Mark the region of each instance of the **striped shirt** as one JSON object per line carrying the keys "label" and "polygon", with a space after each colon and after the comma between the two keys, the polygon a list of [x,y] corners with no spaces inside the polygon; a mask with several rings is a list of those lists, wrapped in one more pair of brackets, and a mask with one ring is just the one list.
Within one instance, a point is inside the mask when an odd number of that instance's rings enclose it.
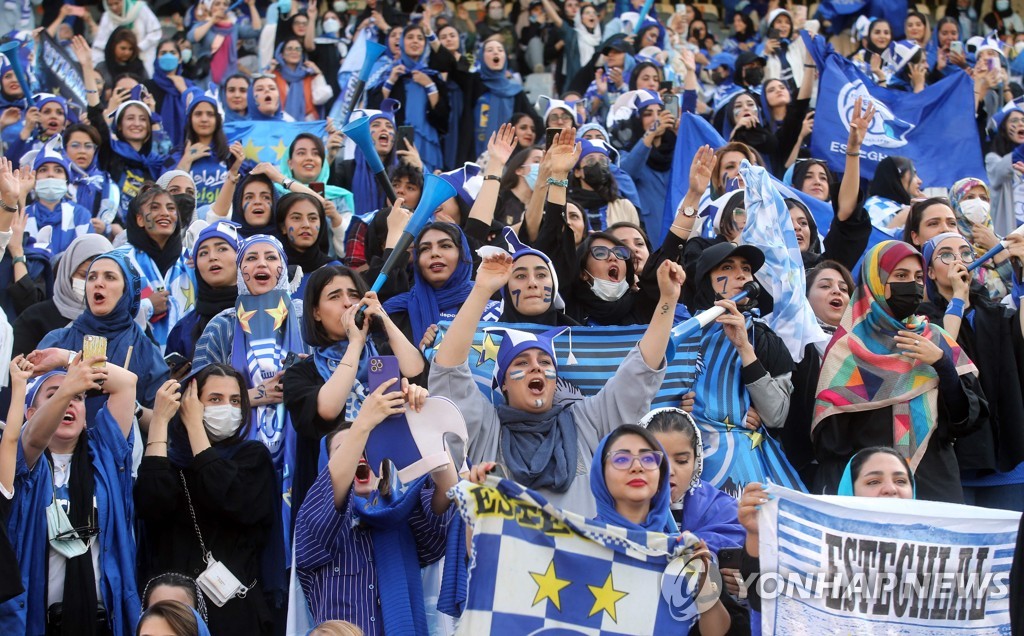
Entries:
{"label": "striped shirt", "polygon": [[[304,591],[315,624],[329,620],[347,620],[359,626],[368,635],[383,635],[383,621],[371,533],[358,525],[354,525],[351,497],[347,498],[341,511],[334,507],[334,496],[329,471],[326,467],[314,483],[300,509],[295,528],[295,542],[297,575]],[[433,514],[430,503],[435,489],[430,483],[422,489],[420,506],[414,510],[407,523],[415,538],[421,567],[436,562],[444,555],[448,525],[454,515],[454,505],[440,516]]]}

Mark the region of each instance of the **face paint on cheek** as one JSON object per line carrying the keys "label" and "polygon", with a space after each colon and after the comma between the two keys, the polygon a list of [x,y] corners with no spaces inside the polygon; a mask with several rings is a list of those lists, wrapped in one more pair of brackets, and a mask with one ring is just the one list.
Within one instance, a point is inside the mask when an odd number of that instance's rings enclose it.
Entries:
{"label": "face paint on cheek", "polygon": [[148,213],[143,213],[143,219],[146,230],[151,230],[155,229],[155,223],[152,218],[152,214]]}
{"label": "face paint on cheek", "polygon": [[556,379],[557,377],[557,372],[554,370],[550,369],[546,369],[545,368],[544,373],[545,378],[550,379]]}
{"label": "face paint on cheek", "polygon": [[728,277],[724,276],[720,276],[716,279],[716,283],[721,283],[721,294],[724,295],[727,290],[728,281]]}
{"label": "face paint on cheek", "polygon": [[520,381],[524,379],[527,373],[523,370],[514,370],[509,372],[509,379],[512,380]]}
{"label": "face paint on cheek", "polygon": [[545,286],[543,289],[545,294],[544,297],[544,302],[552,302],[552,297],[553,291],[551,287]]}
{"label": "face paint on cheek", "polygon": [[284,270],[283,266],[278,266],[276,270],[276,277],[279,282],[283,274]]}
{"label": "face paint on cheek", "polygon": [[517,289],[515,290],[510,290],[510,294],[512,297],[514,306],[518,308],[521,291]]}

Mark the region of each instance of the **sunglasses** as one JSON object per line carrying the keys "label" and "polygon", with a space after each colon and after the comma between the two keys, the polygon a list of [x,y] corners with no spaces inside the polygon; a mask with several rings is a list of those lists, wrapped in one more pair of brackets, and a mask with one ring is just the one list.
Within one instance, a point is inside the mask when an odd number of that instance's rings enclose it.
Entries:
{"label": "sunglasses", "polygon": [[966,264],[973,263],[976,259],[974,252],[968,249],[963,249],[959,253],[953,252],[943,252],[935,256],[936,259],[947,265],[952,264],[959,258],[959,260]]}
{"label": "sunglasses", "polygon": [[590,255],[595,259],[599,261],[604,261],[609,260],[613,257],[621,261],[628,261],[632,256],[630,250],[622,246],[615,246],[610,248],[605,246],[592,246],[589,250]]}
{"label": "sunglasses", "polygon": [[80,528],[75,528],[55,535],[52,539],[59,541],[68,541],[81,540],[86,541],[99,535],[100,531],[100,527],[90,526],[84,526]]}
{"label": "sunglasses", "polygon": [[96,150],[97,146],[96,144],[89,142],[70,142],[67,149],[75,151],[85,149],[83,150],[92,151]]}
{"label": "sunglasses", "polygon": [[645,470],[657,470],[660,466],[664,454],[660,451],[647,451],[636,454],[623,450],[612,452],[606,457],[613,468],[623,471],[629,470],[632,468],[634,461],[639,460],[641,467]]}

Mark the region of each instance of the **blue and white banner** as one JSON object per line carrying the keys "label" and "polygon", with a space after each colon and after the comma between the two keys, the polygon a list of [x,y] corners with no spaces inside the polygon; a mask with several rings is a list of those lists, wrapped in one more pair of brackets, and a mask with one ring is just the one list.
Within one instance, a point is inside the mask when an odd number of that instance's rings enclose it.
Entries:
{"label": "blue and white banner", "polygon": [[[698,418],[704,441],[704,480],[736,497],[748,481],[767,481],[803,490],[802,482],[783,454],[780,443],[771,437],[767,429],[750,430],[744,426]],[[630,326],[592,326],[571,330],[571,343],[568,334],[557,339],[558,386],[555,396],[556,403],[596,395],[615,372],[624,358],[643,336],[646,325]],[[683,395],[695,388],[698,382],[717,371],[707,368],[708,358],[701,350],[701,339],[699,334],[679,346],[674,359],[668,363],[665,379],[651,403],[651,408],[678,407]],[[492,387],[492,375],[501,338],[500,332],[482,330],[508,327],[536,334],[549,330],[550,326],[531,324],[513,324],[481,322],[474,339],[468,362],[480,391],[495,404],[504,404],[504,397]],[[426,350],[426,356],[431,360],[451,323],[443,320],[440,325],[434,348]],[[707,394],[705,399],[717,401],[709,408],[720,411],[719,396]],[[569,353],[575,362],[570,364]]]}
{"label": "blue and white banner", "polygon": [[841,172],[845,169],[846,151],[851,116],[857,99],[874,101],[876,112],[861,148],[861,176],[870,180],[879,161],[889,156],[903,156],[912,160],[925,187],[947,187],[961,178],[974,177],[985,179],[987,174],[982,157],[980,140],[974,118],[974,81],[965,73],[956,72],[918,93],[888,89],[877,85],[846,59],[828,48],[820,37],[811,39],[804,34],[806,44],[818,62],[820,77],[811,148],[812,156],[826,160],[833,171]]}
{"label": "blue and white banner", "polygon": [[540,495],[510,481],[490,477],[485,485],[461,481],[452,491],[462,517],[472,530],[472,553],[466,606],[456,633],[468,635],[545,634],[619,635],[630,634],[687,634],[697,614],[695,564],[691,559],[699,538],[690,533],[670,536],[615,527],[555,508]]}
{"label": "blue and white banner", "polygon": [[760,546],[762,625],[763,634],[884,634],[917,635],[951,634],[988,635],[1009,634],[1009,572],[1013,558],[1020,513],[944,503],[884,498],[821,496],[815,497],[773,486],[768,490],[775,497],[761,507],[758,518]]}
{"label": "blue and white banner", "polygon": [[229,144],[238,141],[243,145],[246,159],[256,162],[269,162],[276,166],[281,165],[288,152],[289,147],[295,137],[302,133],[310,133],[322,140],[327,140],[326,121],[320,120],[311,122],[245,121],[229,122],[224,124],[224,130]]}

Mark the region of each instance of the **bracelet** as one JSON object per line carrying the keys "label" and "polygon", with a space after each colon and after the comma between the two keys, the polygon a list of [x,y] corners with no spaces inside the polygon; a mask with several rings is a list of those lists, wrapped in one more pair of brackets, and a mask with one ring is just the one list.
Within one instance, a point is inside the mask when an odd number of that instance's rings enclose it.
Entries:
{"label": "bracelet", "polygon": [[339,361],[338,364],[346,366],[350,368],[354,368],[352,364],[343,361]]}
{"label": "bracelet", "polygon": [[857,152],[845,152],[846,156],[853,157],[860,157],[860,153],[859,151]]}
{"label": "bracelet", "polygon": [[816,65],[814,64],[804,64],[804,68],[816,68]]}
{"label": "bracelet", "polygon": [[285,190],[290,190],[292,185],[294,182],[294,180],[289,178],[284,178],[286,179],[283,179],[281,184],[283,188],[287,189]]}
{"label": "bracelet", "polygon": [[96,90],[92,90],[86,89],[83,91],[88,94],[96,94],[100,91]]}
{"label": "bracelet", "polygon": [[390,81],[385,81],[385,82],[381,88],[390,92],[393,90],[394,86]]}
{"label": "bracelet", "polygon": [[437,35],[436,34],[432,32],[427,37],[428,42],[432,43],[437,41],[438,39]]}
{"label": "bracelet", "polygon": [[555,186],[565,188],[567,188],[569,183],[567,178],[565,179],[559,180],[549,176],[546,182],[548,186]]}
{"label": "bracelet", "polygon": [[0,198],[0,209],[12,213],[18,212],[19,208],[18,204],[11,206],[4,202],[2,198]]}
{"label": "bracelet", "polygon": [[150,446],[154,444],[167,444],[167,441],[163,440],[155,440],[157,441],[153,441],[147,442],[145,446],[148,448]]}
{"label": "bracelet", "polygon": [[438,89],[436,85],[432,83],[427,89],[426,91],[428,95],[438,94]]}
{"label": "bracelet", "polygon": [[64,368],[69,368],[73,362],[77,354],[77,352],[73,351],[69,351],[69,356],[67,362],[64,366],[66,367]]}
{"label": "bracelet", "polygon": [[671,228],[675,229],[689,233],[692,232],[692,228],[685,228],[676,224],[671,224]]}
{"label": "bracelet", "polygon": [[963,319],[963,317],[966,305],[963,299],[957,298],[953,298],[949,303],[945,313],[946,316],[951,316]]}
{"label": "bracelet", "polygon": [[501,177],[497,175],[485,175],[483,178],[484,181],[493,180],[491,181],[496,181],[500,183],[501,179]]}
{"label": "bracelet", "polygon": [[12,262],[13,266],[19,263],[26,264],[27,267],[27,259],[24,255],[20,255],[20,256],[13,257]]}

